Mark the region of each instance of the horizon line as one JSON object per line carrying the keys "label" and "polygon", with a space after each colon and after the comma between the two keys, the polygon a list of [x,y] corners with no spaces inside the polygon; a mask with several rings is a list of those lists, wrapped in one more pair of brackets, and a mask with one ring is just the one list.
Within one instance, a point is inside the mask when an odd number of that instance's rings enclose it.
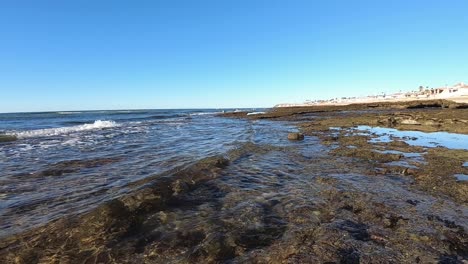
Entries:
{"label": "horizon line", "polygon": [[192,108],[136,108],[102,109],[97,109],[75,110],[52,110],[40,111],[42,110],[34,111],[20,111],[4,112],[0,112],[0,114],[13,114],[44,113],[51,113],[68,112],[72,113],[73,112],[86,112],[109,111],[137,111],[160,110],[212,110],[235,109],[264,109],[273,108],[274,106],[270,107],[216,107],[198,108],[199,107]]}

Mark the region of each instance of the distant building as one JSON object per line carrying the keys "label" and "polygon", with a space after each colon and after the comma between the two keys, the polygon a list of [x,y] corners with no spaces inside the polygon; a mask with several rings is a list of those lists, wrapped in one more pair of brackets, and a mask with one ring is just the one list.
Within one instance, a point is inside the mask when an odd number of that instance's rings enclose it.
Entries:
{"label": "distant building", "polygon": [[465,82],[461,82],[453,86],[453,88],[468,88],[468,84],[463,83]]}

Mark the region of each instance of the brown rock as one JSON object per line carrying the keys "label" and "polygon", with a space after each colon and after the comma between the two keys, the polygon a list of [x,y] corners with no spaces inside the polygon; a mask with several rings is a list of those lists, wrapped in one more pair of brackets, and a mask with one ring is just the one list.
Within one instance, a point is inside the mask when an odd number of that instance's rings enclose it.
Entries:
{"label": "brown rock", "polygon": [[401,124],[406,125],[420,125],[422,124],[417,121],[413,119],[404,119],[406,120],[402,120],[401,123]]}
{"label": "brown rock", "polygon": [[304,135],[301,133],[288,133],[288,139],[291,140],[302,140],[304,139]]}

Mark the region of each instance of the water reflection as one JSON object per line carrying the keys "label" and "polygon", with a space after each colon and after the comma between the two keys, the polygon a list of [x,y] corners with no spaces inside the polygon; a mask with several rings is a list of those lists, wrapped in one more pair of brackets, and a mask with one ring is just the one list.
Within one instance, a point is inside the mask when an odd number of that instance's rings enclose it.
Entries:
{"label": "water reflection", "polygon": [[392,141],[392,137],[400,138],[401,139],[410,145],[414,146],[431,147],[439,147],[437,146],[445,147],[451,149],[463,149],[468,150],[468,135],[444,132],[438,132],[428,133],[417,131],[403,131],[395,129],[389,128],[376,127],[364,126],[358,126],[357,130],[365,131],[370,134],[374,134],[379,137],[371,139],[372,142],[388,142]]}

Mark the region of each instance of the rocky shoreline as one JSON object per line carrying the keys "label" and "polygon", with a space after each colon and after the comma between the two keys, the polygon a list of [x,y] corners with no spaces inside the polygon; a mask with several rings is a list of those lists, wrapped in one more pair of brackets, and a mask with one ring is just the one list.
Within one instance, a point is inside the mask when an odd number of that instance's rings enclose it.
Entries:
{"label": "rocky shoreline", "polygon": [[[297,134],[291,135],[291,146],[279,146],[272,144],[247,143],[221,157],[215,156],[133,184],[131,192],[82,215],[60,219],[39,228],[5,238],[0,240],[0,263],[466,263],[468,258],[468,182],[453,175],[468,175],[468,150],[442,147],[424,147],[410,144],[412,139],[392,137],[390,141],[379,141],[379,135],[359,129],[358,125],[365,125],[432,132],[443,131],[467,134],[468,109],[466,105],[445,101],[403,103],[274,109],[264,114],[224,113],[224,117],[279,121],[297,126],[305,138]],[[98,161],[88,166],[100,166]],[[87,164],[77,164],[83,169]]]}
{"label": "rocky shoreline", "polygon": [[[468,222],[467,208],[468,202],[468,166],[468,149],[451,149],[443,147],[427,148],[408,144],[408,140],[393,138],[388,142],[370,142],[378,136],[374,134],[365,134],[355,127],[366,126],[390,128],[404,131],[445,132],[468,134],[468,104],[442,100],[429,100],[427,101],[412,101],[384,103],[357,104],[353,105],[276,108],[263,115],[245,116],[241,113],[226,113],[226,117],[275,120],[281,121],[294,122],[305,135],[320,138],[321,143],[333,149],[328,153],[337,159],[344,157],[351,158],[354,162],[367,165],[368,169],[365,174],[370,177],[377,176],[392,177],[399,175],[409,180],[408,189],[423,191],[436,199],[452,201],[459,205],[459,209],[465,213],[461,221]],[[446,243],[461,242],[454,249],[446,251],[450,258],[443,258],[426,262],[416,258],[413,263],[468,263],[468,234],[466,229],[447,219],[437,218],[447,225],[458,226],[457,237],[447,236],[443,231],[437,235],[445,238]],[[407,200],[411,204],[417,205],[419,201]],[[377,259],[364,262],[373,264]],[[332,180],[328,178],[323,179],[328,183]],[[431,239],[427,238],[427,243],[432,243]],[[429,215],[428,220],[434,220]],[[392,263],[390,260],[382,263]],[[461,178],[453,175],[461,175]],[[379,208],[373,208],[378,212]]]}

